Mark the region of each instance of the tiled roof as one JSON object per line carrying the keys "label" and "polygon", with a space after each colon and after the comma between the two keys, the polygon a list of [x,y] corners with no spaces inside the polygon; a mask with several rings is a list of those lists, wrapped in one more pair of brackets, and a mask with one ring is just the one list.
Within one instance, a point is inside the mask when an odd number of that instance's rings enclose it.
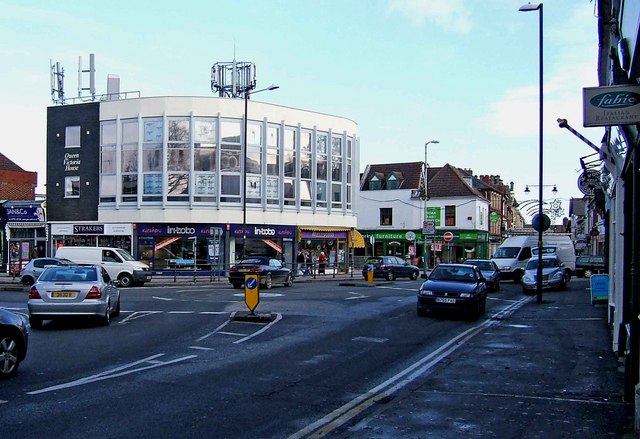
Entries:
{"label": "tiled roof", "polygon": [[21,167],[16,164],[4,155],[5,154],[0,153],[0,170],[11,171],[24,171]]}
{"label": "tiled roof", "polygon": [[361,182],[361,190],[369,190],[369,181],[374,174],[384,181],[393,172],[399,180],[398,189],[419,189],[422,177],[423,162],[410,162],[408,163],[374,164],[368,166],[363,174]]}
{"label": "tiled roof", "polygon": [[464,180],[465,175],[460,169],[447,164],[439,168],[429,168],[427,175],[428,177],[428,194],[430,198],[439,197],[472,196],[483,197],[478,190],[471,187]]}

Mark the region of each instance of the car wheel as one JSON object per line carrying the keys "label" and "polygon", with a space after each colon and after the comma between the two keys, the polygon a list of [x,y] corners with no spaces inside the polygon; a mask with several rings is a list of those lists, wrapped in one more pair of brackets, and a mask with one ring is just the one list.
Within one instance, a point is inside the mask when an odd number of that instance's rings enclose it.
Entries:
{"label": "car wheel", "polygon": [[590,278],[592,275],[593,274],[591,269],[586,269],[584,272],[584,277],[586,278]]}
{"label": "car wheel", "polygon": [[272,278],[271,274],[267,274],[264,285],[265,289],[271,289],[272,287]]}
{"label": "car wheel", "polygon": [[412,271],[410,277],[411,280],[416,280],[419,276],[419,275],[418,271]]}
{"label": "car wheel", "polygon": [[499,279],[497,282],[496,280],[495,287],[495,291],[499,291],[500,289],[500,284]]}
{"label": "car wheel", "polygon": [[294,275],[290,273],[287,278],[287,279],[284,284],[285,287],[292,287],[294,281],[293,276]]}
{"label": "car wheel", "polygon": [[479,315],[481,316],[485,314],[486,310],[486,295],[483,300],[481,302],[480,310]]}
{"label": "car wheel", "polygon": [[104,315],[100,317],[100,321],[101,325],[106,326],[108,326],[110,322],[111,312],[111,306],[109,302],[107,305],[107,308]]}
{"label": "car wheel", "polygon": [[387,274],[386,279],[389,281],[391,281],[395,280],[395,275],[393,271],[389,271]]}
{"label": "car wheel", "polygon": [[417,315],[421,317],[423,317],[427,316],[427,310],[423,308],[417,308]]}
{"label": "car wheel", "polygon": [[4,333],[0,335],[0,378],[9,378],[16,374],[19,364],[20,350],[21,348],[18,340],[12,333]]}
{"label": "car wheel", "polygon": [[524,274],[522,271],[516,271],[514,274],[514,280],[513,278],[514,283],[520,283],[522,282],[522,278]]}
{"label": "car wheel", "polygon": [[114,317],[118,317],[120,314],[120,298],[118,298],[118,299],[115,310],[114,309],[113,315]]}
{"label": "car wheel", "polygon": [[133,282],[133,280],[132,276],[127,273],[123,273],[118,278],[120,286],[121,286],[125,288],[132,286]]}
{"label": "car wheel", "polygon": [[240,289],[242,284],[236,283],[234,283],[232,284],[234,289]]}
{"label": "car wheel", "polygon": [[35,282],[34,278],[33,278],[30,276],[24,276],[21,281],[22,284],[27,287],[33,285]]}
{"label": "car wheel", "polygon": [[43,320],[41,317],[33,316],[29,315],[29,323],[31,328],[36,329],[40,329],[42,328]]}

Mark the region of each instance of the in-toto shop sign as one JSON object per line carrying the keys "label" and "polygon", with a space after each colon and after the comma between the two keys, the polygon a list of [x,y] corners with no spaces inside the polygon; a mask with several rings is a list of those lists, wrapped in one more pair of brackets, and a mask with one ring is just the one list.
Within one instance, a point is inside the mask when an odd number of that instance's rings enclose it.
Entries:
{"label": "in-toto shop sign", "polygon": [[611,86],[609,87],[596,87],[583,89],[583,123],[584,127],[609,126],[635,124],[640,122],[640,86]]}

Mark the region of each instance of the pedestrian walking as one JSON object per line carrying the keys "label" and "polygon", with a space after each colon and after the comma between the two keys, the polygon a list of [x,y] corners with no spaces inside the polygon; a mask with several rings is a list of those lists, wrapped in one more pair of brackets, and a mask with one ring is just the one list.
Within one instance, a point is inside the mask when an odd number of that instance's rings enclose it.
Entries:
{"label": "pedestrian walking", "polygon": [[305,257],[304,253],[300,250],[299,250],[296,258],[297,266],[296,276],[300,276],[304,274],[303,270],[304,270],[306,264]]}
{"label": "pedestrian walking", "polygon": [[318,273],[321,274],[325,274],[325,271],[327,258],[324,252],[322,250],[321,252],[318,259],[319,267]]}

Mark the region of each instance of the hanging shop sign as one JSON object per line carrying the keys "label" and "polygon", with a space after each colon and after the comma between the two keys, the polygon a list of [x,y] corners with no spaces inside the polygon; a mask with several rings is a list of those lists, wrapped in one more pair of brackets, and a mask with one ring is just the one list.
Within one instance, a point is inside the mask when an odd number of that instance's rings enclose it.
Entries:
{"label": "hanging shop sign", "polygon": [[601,176],[599,171],[590,169],[584,171],[580,176],[578,180],[578,187],[581,192],[585,195],[591,196],[595,193],[596,189],[600,188],[601,184]]}
{"label": "hanging shop sign", "polygon": [[583,125],[586,127],[610,126],[636,124],[640,122],[640,86],[628,86],[614,86],[583,88]]}

